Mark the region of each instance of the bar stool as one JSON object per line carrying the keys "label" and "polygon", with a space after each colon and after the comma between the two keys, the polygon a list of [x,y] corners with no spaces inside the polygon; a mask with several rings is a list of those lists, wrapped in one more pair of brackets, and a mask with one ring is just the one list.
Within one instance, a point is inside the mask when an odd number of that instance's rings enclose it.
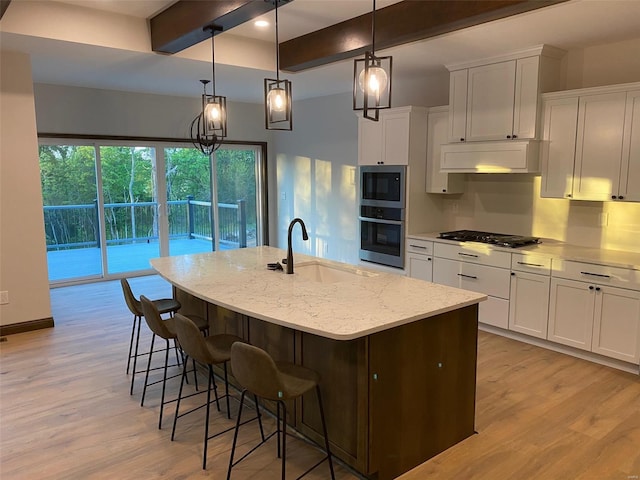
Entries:
{"label": "bar stool", "polygon": [[[282,460],[281,474],[282,480],[286,479],[286,409],[285,400],[294,399],[315,388],[318,400],[319,410],[323,430],[326,456],[297,478],[301,478],[328,459],[331,478],[335,480],[335,476],[328,438],[319,384],[319,377],[317,373],[302,366],[289,363],[276,363],[266,351],[245,343],[234,343],[231,347],[231,365],[234,376],[243,388],[230,457],[227,480],[231,477],[232,468],[277,433],[278,455]],[[247,392],[277,403],[276,430],[234,463],[234,457],[238,433],[241,422],[242,409],[244,397]],[[280,412],[281,408],[283,412],[281,417]]]}
{"label": "bar stool", "polygon": [[[141,320],[143,315],[141,303],[134,295],[127,279],[123,278],[120,280],[126,304],[133,316],[133,321],[129,349],[126,374],[129,374],[131,360],[133,357],[133,366],[130,390],[130,395],[133,394],[134,383],[136,371],[136,365],[137,357],[146,354],[138,354]],[[168,313],[172,315],[182,307],[178,300],[171,298],[163,298],[152,301],[161,315]],[[134,344],[134,336],[135,338],[135,350],[132,356],[132,351]]]}
{"label": "bar stool", "polygon": [[[225,392],[227,412],[227,418],[231,418],[230,411],[227,363],[230,359],[231,346],[236,342],[242,342],[242,338],[228,334],[220,334],[203,337],[197,325],[191,319],[177,313],[173,319],[179,345],[185,355],[182,379],[176,405],[176,410],[174,418],[171,439],[174,440],[177,422],[179,418],[206,406],[203,452],[203,469],[206,469],[208,440],[230,431],[233,427],[228,428],[209,437],[209,424],[212,387],[215,394],[215,399],[218,411],[220,411],[219,398],[213,372],[213,365],[222,364],[224,371]],[[181,400],[204,392],[197,392],[183,397],[183,389],[187,374],[187,362],[189,358],[207,367],[208,377],[207,399],[205,404],[191,409],[181,414],[179,412]]]}
{"label": "bar stool", "polygon": [[[157,383],[162,383],[162,389],[160,407],[158,428],[161,429],[162,425],[163,410],[165,403],[165,397],[167,374],[169,363],[170,340],[174,340],[174,347],[177,347],[175,343],[177,337],[175,323],[175,316],[165,320],[161,318],[159,311],[153,302],[143,295],[141,295],[140,300],[144,317],[146,322],[153,334],[150,347],[143,391],[141,401],[143,407],[145,398],[147,387]],[[166,346],[162,380],[155,382],[149,383],[149,373],[151,369],[151,363],[154,351],[154,344],[156,335],[165,340]],[[191,315],[190,317],[201,333],[208,329],[208,324],[207,320],[199,316]],[[195,374],[195,363],[194,365],[194,376]]]}

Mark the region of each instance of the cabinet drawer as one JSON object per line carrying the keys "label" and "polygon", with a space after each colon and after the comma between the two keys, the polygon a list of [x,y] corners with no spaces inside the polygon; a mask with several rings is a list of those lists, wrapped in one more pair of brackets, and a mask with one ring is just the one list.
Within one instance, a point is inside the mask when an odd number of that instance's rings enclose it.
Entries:
{"label": "cabinet drawer", "polygon": [[478,321],[481,323],[505,329],[508,329],[509,300],[491,297],[487,297],[489,298],[479,304]]}
{"label": "cabinet drawer", "polygon": [[513,253],[511,261],[511,269],[517,271],[549,275],[551,271],[551,258],[533,254],[527,254]]}
{"label": "cabinet drawer", "polygon": [[510,285],[510,274],[509,270],[488,266],[475,264],[440,258],[434,258],[433,277],[434,282],[481,293],[505,299],[509,299]]}
{"label": "cabinet drawer", "polygon": [[511,268],[511,253],[501,251],[493,250],[490,246],[476,243],[469,243],[462,245],[456,245],[440,243],[434,243],[434,256],[454,260],[460,260],[462,261],[497,267],[507,268]]}
{"label": "cabinet drawer", "polygon": [[428,240],[408,238],[407,241],[407,253],[415,253],[427,255],[433,255],[433,242]]}
{"label": "cabinet drawer", "polygon": [[553,259],[552,276],[557,277],[595,283],[602,285],[607,285],[618,286],[624,288],[640,290],[640,271],[617,267],[592,264],[558,259]]}

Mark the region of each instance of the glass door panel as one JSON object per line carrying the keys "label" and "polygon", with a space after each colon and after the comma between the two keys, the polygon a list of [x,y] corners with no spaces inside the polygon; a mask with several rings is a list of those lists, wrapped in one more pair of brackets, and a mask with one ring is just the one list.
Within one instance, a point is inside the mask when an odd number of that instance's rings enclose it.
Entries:
{"label": "glass door panel", "polygon": [[171,147],[164,149],[164,155],[166,175],[169,255],[178,255],[211,251],[214,247],[212,230],[211,199],[211,176],[210,159],[194,148]]}
{"label": "glass door panel", "polygon": [[221,250],[251,247],[261,244],[259,218],[259,165],[259,158],[258,149],[252,148],[225,148],[224,146],[215,152],[216,174],[217,208],[219,247]]}
{"label": "glass door panel", "polygon": [[99,150],[101,167],[103,208],[105,233],[103,239],[106,245],[106,256],[107,272],[111,274],[152,269],[149,260],[160,256],[157,190],[155,179],[155,149],[148,147],[114,146],[101,146]]}
{"label": "glass door panel", "polygon": [[86,145],[41,145],[39,151],[48,265],[49,281],[53,283],[71,279],[88,278],[102,275],[102,269],[99,227],[99,214],[97,198],[96,163],[94,146]]}

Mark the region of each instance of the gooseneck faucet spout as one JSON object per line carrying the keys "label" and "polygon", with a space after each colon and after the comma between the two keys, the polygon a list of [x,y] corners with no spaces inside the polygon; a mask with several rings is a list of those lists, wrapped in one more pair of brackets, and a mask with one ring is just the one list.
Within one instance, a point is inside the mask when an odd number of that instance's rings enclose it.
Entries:
{"label": "gooseneck faucet spout", "polygon": [[288,274],[294,274],[294,264],[292,248],[292,229],[296,223],[300,223],[302,230],[302,237],[304,241],[308,241],[308,236],[307,232],[306,227],[302,219],[298,218],[294,218],[290,223],[288,230],[288,235],[287,239],[288,243],[287,251],[286,272]]}

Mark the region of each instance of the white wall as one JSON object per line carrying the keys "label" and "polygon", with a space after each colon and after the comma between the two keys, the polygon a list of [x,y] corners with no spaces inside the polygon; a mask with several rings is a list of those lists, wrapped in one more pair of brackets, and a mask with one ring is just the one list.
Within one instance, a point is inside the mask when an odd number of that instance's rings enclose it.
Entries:
{"label": "white wall", "polygon": [[309,242],[302,242],[299,226],[294,229],[294,250],[346,262],[356,263],[358,258],[358,231],[355,189],[355,174],[357,159],[357,116],[352,110],[352,98],[350,93],[294,102],[294,132],[278,132],[274,137],[273,149],[276,153],[277,171],[277,190],[271,198],[277,198],[277,237],[271,244],[285,249],[287,245],[287,233],[289,222],[296,217],[303,218],[310,237]]}
{"label": "white wall", "polygon": [[[540,185],[540,176],[513,174],[467,174],[464,194],[445,198],[443,202],[452,229],[464,228],[481,229],[506,233],[541,236],[583,246],[637,251],[640,234],[640,203],[570,201],[562,199],[544,199],[539,197]],[[582,50],[569,51],[563,62],[566,69],[567,87],[571,89],[640,81],[640,38],[633,40],[596,46]],[[608,225],[601,225],[603,217]]]}
{"label": "white wall", "polygon": [[1,106],[0,127],[0,290],[9,292],[9,304],[0,306],[0,325],[4,326],[23,322],[51,319],[51,312],[47,271],[46,254],[35,115],[30,59],[28,55],[0,50],[0,102]]}

